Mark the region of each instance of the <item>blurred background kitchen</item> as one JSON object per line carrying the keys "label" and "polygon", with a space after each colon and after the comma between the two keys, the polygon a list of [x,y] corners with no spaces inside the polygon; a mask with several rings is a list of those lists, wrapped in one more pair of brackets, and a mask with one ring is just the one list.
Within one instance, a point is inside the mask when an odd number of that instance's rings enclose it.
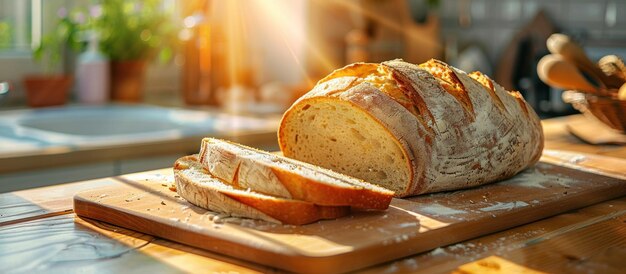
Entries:
{"label": "blurred background kitchen", "polygon": [[114,0],[93,1],[79,0],[0,0],[0,177],[0,192],[49,184],[95,178],[169,166],[178,156],[196,152],[200,137],[210,135],[234,140],[269,150],[277,150],[275,132],[281,113],[319,79],[335,69],[356,61],[375,62],[397,58],[416,63],[438,58],[467,71],[480,70],[507,88],[519,90],[542,118],[578,113],[561,99],[562,90],[545,85],[537,75],[537,62],[548,53],[545,40],[554,32],[566,33],[580,44],[594,62],[608,53],[626,57],[626,2],[615,0],[525,0],[236,0],[222,1],[200,0],[185,1],[167,0],[128,1]]}

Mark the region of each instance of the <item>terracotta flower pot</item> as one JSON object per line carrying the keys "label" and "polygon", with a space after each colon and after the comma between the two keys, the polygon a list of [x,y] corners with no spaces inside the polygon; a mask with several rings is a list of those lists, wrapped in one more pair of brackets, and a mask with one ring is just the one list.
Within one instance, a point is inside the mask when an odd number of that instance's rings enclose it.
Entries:
{"label": "terracotta flower pot", "polygon": [[145,61],[141,60],[133,60],[129,61],[111,61],[111,99],[115,101],[132,102],[140,102],[143,98],[143,89],[145,74]]}
{"label": "terracotta flower pot", "polygon": [[26,76],[23,81],[26,93],[27,102],[30,107],[43,107],[50,106],[61,105],[66,104],[68,92],[72,84],[73,80],[72,76],[66,75],[34,75],[30,76]]}

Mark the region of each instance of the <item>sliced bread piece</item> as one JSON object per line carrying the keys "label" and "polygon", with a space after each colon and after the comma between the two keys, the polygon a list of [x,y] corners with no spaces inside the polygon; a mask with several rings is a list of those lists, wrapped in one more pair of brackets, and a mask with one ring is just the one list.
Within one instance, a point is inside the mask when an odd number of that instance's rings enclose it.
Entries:
{"label": "sliced bread piece", "polygon": [[202,167],[196,156],[186,156],[177,160],[174,165],[175,180],[178,194],[194,205],[214,211],[228,214],[232,216],[260,219],[270,222],[297,225],[307,224],[323,219],[335,219],[346,215],[350,212],[350,208],[345,206],[320,206],[312,203],[296,200],[279,198],[250,191],[242,190],[227,184],[212,176]]}
{"label": "sliced bread piece", "polygon": [[213,175],[238,188],[250,190],[278,197],[307,201],[318,205],[335,206],[350,206],[362,209],[375,209],[380,210],[387,209],[394,193],[386,189],[349,176],[345,175],[323,168],[238,144],[212,138],[205,138],[202,142],[198,161]]}

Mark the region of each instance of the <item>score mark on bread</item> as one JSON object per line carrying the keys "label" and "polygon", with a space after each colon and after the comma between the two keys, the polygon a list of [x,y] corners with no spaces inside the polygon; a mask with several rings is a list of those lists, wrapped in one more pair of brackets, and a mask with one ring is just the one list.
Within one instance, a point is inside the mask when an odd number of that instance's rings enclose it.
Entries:
{"label": "score mark on bread", "polygon": [[474,109],[465,87],[459,79],[451,67],[438,60],[432,59],[419,65],[419,67],[425,69],[437,79],[442,87],[446,91],[457,99],[468,115],[472,120],[474,117]]}

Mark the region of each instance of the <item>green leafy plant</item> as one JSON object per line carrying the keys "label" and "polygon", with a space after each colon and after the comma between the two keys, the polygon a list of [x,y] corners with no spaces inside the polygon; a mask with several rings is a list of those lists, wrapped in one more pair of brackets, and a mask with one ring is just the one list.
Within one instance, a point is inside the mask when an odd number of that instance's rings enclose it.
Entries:
{"label": "green leafy plant", "polygon": [[77,37],[80,29],[80,24],[72,20],[67,16],[63,16],[59,20],[56,27],[53,32],[43,37],[39,46],[34,50],[33,55],[35,60],[43,62],[45,65],[45,70],[47,73],[51,73],[63,59],[68,51],[68,47],[74,50],[81,50],[82,46]]}
{"label": "green leafy plant", "polygon": [[12,34],[13,36],[11,24],[7,21],[4,21],[0,20],[0,49],[4,49],[9,48],[11,47],[12,39]]}
{"label": "green leafy plant", "polygon": [[161,0],[130,1],[118,0],[106,0],[101,3],[102,14],[93,23],[94,27],[101,35],[100,49],[112,60],[147,60],[158,56],[161,61],[167,61],[172,55],[172,48],[174,47],[176,30],[171,19],[172,11],[164,10]]}
{"label": "green leafy plant", "polygon": [[73,9],[68,13],[66,8],[61,8],[58,12],[59,19],[53,32],[43,37],[40,45],[35,49],[34,56],[36,60],[44,61],[49,70],[55,68],[64,58],[67,51],[79,52],[84,50],[86,44],[84,35],[86,31],[94,31],[99,37],[100,45],[100,51],[114,61],[143,60],[150,60],[156,57],[163,62],[170,60],[177,40],[176,36],[177,30],[171,19],[172,11],[164,8],[161,0],[130,1],[118,0],[104,0],[90,6],[80,6]]}

